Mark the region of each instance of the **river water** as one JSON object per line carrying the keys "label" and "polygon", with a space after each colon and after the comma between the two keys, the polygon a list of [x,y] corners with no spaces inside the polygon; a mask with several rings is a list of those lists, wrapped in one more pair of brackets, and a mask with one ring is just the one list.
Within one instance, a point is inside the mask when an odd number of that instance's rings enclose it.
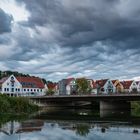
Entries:
{"label": "river water", "polygon": [[89,110],[49,110],[47,111],[41,111],[37,113],[29,115],[30,116],[19,116],[1,115],[0,118],[0,140],[125,140],[140,140],[140,117],[129,115],[131,116],[127,116],[111,117],[101,118],[98,112]]}

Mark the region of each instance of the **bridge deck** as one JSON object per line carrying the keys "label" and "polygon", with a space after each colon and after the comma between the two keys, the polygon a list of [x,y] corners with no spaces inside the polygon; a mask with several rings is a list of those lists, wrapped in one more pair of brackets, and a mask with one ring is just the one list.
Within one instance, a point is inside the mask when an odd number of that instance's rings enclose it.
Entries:
{"label": "bridge deck", "polygon": [[30,97],[32,96],[28,97],[29,98],[35,100],[39,100],[54,101],[73,101],[71,100],[76,101],[94,101],[98,100],[96,101],[103,100],[114,100],[112,101],[118,100],[133,101],[140,101],[140,93],[129,93],[125,94],[107,94],[91,95],[63,95],[47,96],[34,96]]}

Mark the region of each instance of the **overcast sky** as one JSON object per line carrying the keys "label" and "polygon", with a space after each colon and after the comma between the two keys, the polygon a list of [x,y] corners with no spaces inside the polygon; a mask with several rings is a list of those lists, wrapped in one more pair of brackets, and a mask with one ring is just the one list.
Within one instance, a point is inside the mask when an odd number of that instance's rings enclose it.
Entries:
{"label": "overcast sky", "polygon": [[0,0],[0,70],[12,70],[39,76],[43,77],[49,80],[57,81],[63,78],[72,77],[86,77],[94,79],[108,78],[115,79],[136,79],[140,78],[140,0],[67,0]]}

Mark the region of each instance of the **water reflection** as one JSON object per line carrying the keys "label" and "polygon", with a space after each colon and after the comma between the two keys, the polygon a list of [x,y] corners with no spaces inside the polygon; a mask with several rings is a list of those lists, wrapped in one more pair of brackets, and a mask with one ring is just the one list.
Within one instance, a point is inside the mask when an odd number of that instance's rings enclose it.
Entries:
{"label": "water reflection", "polygon": [[119,117],[119,119],[113,118],[100,118],[99,113],[96,113],[92,111],[86,110],[76,110],[78,111],[72,110],[60,110],[54,111],[50,110],[52,111],[43,112],[21,120],[17,119],[13,119],[9,120],[8,118],[7,122],[1,123],[0,134],[0,140],[54,140],[94,140],[120,140],[126,138],[124,139],[131,140],[139,140],[140,138],[140,118],[133,118],[133,117],[125,120],[123,117],[122,121]]}

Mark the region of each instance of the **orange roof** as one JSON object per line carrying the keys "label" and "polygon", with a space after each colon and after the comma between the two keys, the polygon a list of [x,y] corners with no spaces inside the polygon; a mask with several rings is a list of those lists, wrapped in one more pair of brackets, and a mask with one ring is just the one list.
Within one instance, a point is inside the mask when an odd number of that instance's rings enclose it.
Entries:
{"label": "orange roof", "polygon": [[25,77],[19,76],[15,78],[22,84],[23,88],[44,88],[44,84],[42,80],[40,78],[36,77]]}
{"label": "orange roof", "polygon": [[121,84],[123,85],[124,89],[129,89],[133,81],[134,80],[129,80],[131,81],[122,81]]}
{"label": "orange roof", "polygon": [[112,83],[115,84],[115,82],[118,80],[112,80]]}

